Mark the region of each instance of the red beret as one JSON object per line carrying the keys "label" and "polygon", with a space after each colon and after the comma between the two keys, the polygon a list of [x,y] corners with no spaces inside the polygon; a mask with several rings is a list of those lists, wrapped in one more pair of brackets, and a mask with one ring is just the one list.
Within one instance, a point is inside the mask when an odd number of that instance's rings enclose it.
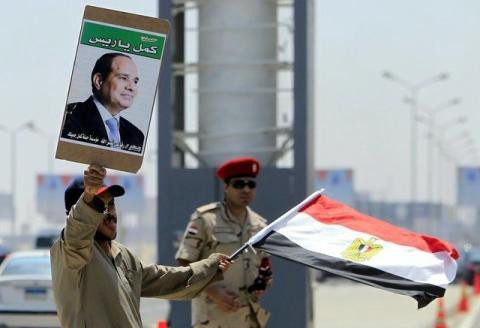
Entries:
{"label": "red beret", "polygon": [[248,176],[255,177],[259,174],[260,166],[259,161],[252,157],[237,157],[232,159],[225,162],[219,166],[216,172],[217,177],[224,181],[232,177],[241,176]]}

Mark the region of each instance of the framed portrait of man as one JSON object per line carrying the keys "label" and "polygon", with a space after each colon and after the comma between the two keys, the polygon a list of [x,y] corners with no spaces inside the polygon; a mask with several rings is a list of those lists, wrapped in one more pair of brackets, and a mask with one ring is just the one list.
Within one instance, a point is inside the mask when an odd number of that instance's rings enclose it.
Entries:
{"label": "framed portrait of man", "polygon": [[56,158],[89,164],[95,163],[118,170],[137,172],[142,163],[150,124],[163,54],[169,29],[168,21],[160,19],[89,6],[85,9],[72,75],[57,146]]}

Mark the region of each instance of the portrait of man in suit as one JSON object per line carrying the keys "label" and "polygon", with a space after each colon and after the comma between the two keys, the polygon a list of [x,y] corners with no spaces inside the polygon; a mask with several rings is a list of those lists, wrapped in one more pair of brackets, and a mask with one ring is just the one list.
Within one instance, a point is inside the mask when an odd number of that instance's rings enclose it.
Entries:
{"label": "portrait of man in suit", "polygon": [[138,91],[139,78],[136,64],[130,56],[120,53],[106,53],[97,59],[91,74],[92,95],[83,102],[70,103],[67,105],[61,137],[64,138],[137,153],[142,153],[145,138],[143,132],[131,122],[122,116],[122,112],[132,106]]}

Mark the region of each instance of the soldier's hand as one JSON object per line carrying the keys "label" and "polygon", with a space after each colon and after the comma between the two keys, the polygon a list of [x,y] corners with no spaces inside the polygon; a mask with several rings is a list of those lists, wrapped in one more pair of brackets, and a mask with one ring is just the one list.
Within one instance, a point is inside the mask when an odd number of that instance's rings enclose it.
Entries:
{"label": "soldier's hand", "polygon": [[84,201],[88,202],[92,201],[99,188],[103,186],[104,182],[103,181],[106,175],[106,169],[100,165],[94,164],[90,164],[88,169],[84,171]]}
{"label": "soldier's hand", "polygon": [[237,299],[239,298],[237,294],[222,287],[218,286],[210,286],[206,291],[209,298],[223,311],[229,313],[236,312],[240,308],[240,304]]}
{"label": "soldier's hand", "polygon": [[227,255],[219,253],[212,253],[214,254],[210,254],[209,259],[216,261],[218,270],[219,271],[223,272],[222,273],[228,270],[231,264],[235,262],[231,260],[230,259]]}
{"label": "soldier's hand", "polygon": [[218,267],[222,272],[222,273],[227,271],[232,263],[233,263],[233,261],[229,259],[229,257],[223,254],[220,254],[219,259]]}

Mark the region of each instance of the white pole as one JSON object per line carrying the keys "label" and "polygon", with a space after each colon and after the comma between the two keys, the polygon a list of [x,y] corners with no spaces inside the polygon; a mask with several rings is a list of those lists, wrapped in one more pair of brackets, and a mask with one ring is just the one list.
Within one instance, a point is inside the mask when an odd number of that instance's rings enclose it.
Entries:
{"label": "white pole", "polygon": [[[276,100],[277,70],[269,64],[277,62],[277,1],[241,0],[208,0],[200,2],[198,7],[199,17],[198,37],[199,51],[199,88],[198,92],[199,106],[199,133],[208,137],[199,140],[199,155],[209,166],[216,166],[226,159],[236,155],[248,155],[257,157],[261,163],[267,163],[276,150],[276,135],[272,133],[262,133],[256,132],[276,126]],[[208,134],[227,135],[219,138],[209,137]]]}

